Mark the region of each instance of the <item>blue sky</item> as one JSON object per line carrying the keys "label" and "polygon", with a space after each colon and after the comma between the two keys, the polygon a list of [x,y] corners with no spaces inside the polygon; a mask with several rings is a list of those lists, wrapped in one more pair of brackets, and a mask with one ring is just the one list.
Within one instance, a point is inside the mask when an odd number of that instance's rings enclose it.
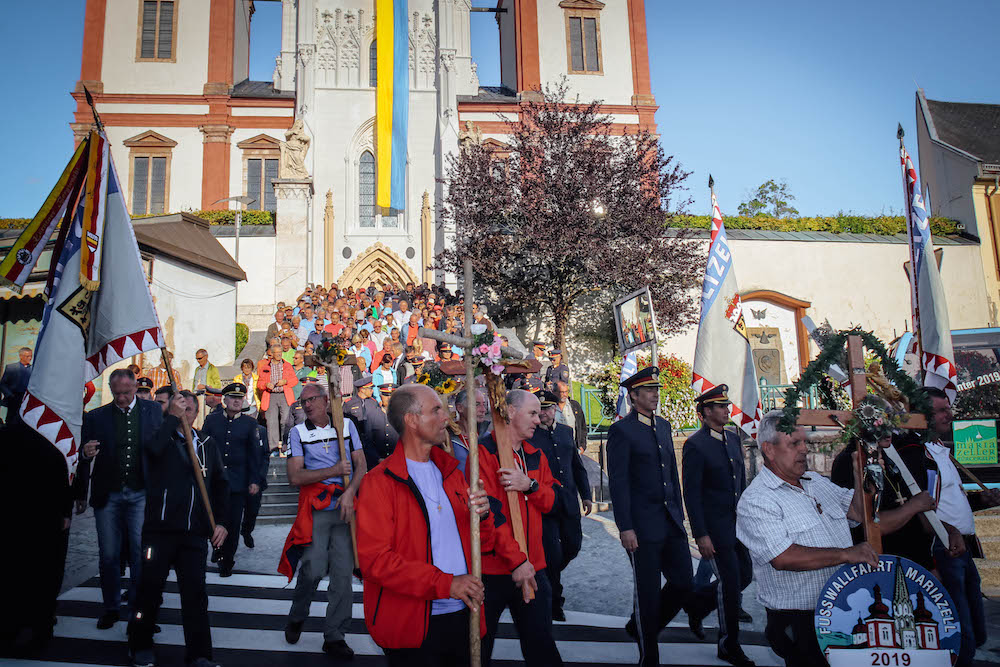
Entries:
{"label": "blue sky", "polygon": [[[911,153],[916,153],[914,97],[918,84],[932,100],[1000,103],[1000,72],[994,66],[996,5],[986,0],[879,2],[851,0],[835,3],[718,0],[712,3],[646,0],[653,93],[660,107],[656,117],[664,148],[693,173],[689,181],[692,213],[708,214],[707,176],[712,172],[723,211],[731,214],[756,186],[768,179],[787,180],[802,215],[899,213],[902,209],[901,182],[897,158],[896,124],[902,121]],[[84,0],[55,0],[44,3],[10,3],[0,24],[0,42],[8,66],[5,101],[0,116],[7,133],[0,176],[5,184],[0,201],[0,217],[29,217],[36,212],[70,155],[73,137],[68,127],[75,105],[69,93],[79,76]],[[279,42],[280,2],[258,2],[252,45],[252,79],[269,79]],[[490,13],[473,14],[474,52],[483,85],[496,84],[499,78],[496,26]],[[492,0],[473,0],[477,6],[496,6]]]}

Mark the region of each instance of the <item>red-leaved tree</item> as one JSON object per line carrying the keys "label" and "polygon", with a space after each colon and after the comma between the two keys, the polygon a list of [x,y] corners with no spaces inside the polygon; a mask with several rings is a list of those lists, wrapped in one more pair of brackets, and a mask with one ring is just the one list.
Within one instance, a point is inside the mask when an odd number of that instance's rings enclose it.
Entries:
{"label": "red-leaved tree", "polygon": [[519,122],[508,122],[508,146],[470,143],[449,161],[447,173],[448,192],[439,222],[448,234],[454,232],[454,243],[435,257],[435,268],[461,274],[464,257],[471,257],[478,282],[491,298],[514,310],[550,312],[554,320],[554,345],[564,348],[567,323],[581,297],[602,294],[613,298],[649,283],[661,332],[668,335],[696,321],[698,301],[692,293],[705,262],[695,243],[676,230],[667,230],[666,223],[690,202],[679,198],[688,174],[663,151],[656,136],[649,133],[616,134],[610,118],[599,113],[600,101],[585,105],[566,104],[566,83],[545,90],[540,100],[523,103]]}

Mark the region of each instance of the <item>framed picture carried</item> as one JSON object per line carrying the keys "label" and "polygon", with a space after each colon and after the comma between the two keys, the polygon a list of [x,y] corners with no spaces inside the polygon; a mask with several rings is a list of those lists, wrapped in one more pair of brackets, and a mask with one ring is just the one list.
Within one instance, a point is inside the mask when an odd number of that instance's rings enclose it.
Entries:
{"label": "framed picture carried", "polygon": [[656,325],[649,288],[647,286],[617,300],[613,305],[613,309],[620,353],[624,355],[656,344]]}

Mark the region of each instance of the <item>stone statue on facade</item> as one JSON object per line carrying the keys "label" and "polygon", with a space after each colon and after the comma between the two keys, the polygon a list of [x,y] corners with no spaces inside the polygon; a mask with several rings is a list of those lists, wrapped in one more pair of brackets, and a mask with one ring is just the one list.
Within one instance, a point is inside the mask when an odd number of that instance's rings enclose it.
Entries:
{"label": "stone statue on facade", "polygon": [[459,145],[462,151],[472,145],[481,145],[483,141],[483,133],[478,127],[474,125],[472,121],[467,120],[464,127],[459,134]]}
{"label": "stone statue on facade", "polygon": [[295,120],[292,126],[285,134],[285,141],[280,143],[279,177],[285,179],[301,179],[310,178],[304,162],[311,140],[304,130],[302,118]]}

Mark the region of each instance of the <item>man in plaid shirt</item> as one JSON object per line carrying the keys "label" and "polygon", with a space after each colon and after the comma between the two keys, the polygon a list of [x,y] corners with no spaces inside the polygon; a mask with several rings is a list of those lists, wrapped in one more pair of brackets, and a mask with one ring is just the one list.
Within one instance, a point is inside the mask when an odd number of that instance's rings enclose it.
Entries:
{"label": "man in plaid shirt", "polygon": [[791,667],[826,664],[819,648],[813,623],[815,606],[823,586],[839,566],[850,563],[878,564],[878,557],[868,543],[852,544],[849,521],[860,522],[863,517],[863,496],[854,490],[841,488],[823,476],[807,472],[807,443],[805,431],[799,427],[790,435],[777,429],[783,412],[773,409],[762,418],[757,437],[765,466],[744,492],[737,506],[737,537],[750,551],[759,599],[767,611],[766,636],[773,650]]}

